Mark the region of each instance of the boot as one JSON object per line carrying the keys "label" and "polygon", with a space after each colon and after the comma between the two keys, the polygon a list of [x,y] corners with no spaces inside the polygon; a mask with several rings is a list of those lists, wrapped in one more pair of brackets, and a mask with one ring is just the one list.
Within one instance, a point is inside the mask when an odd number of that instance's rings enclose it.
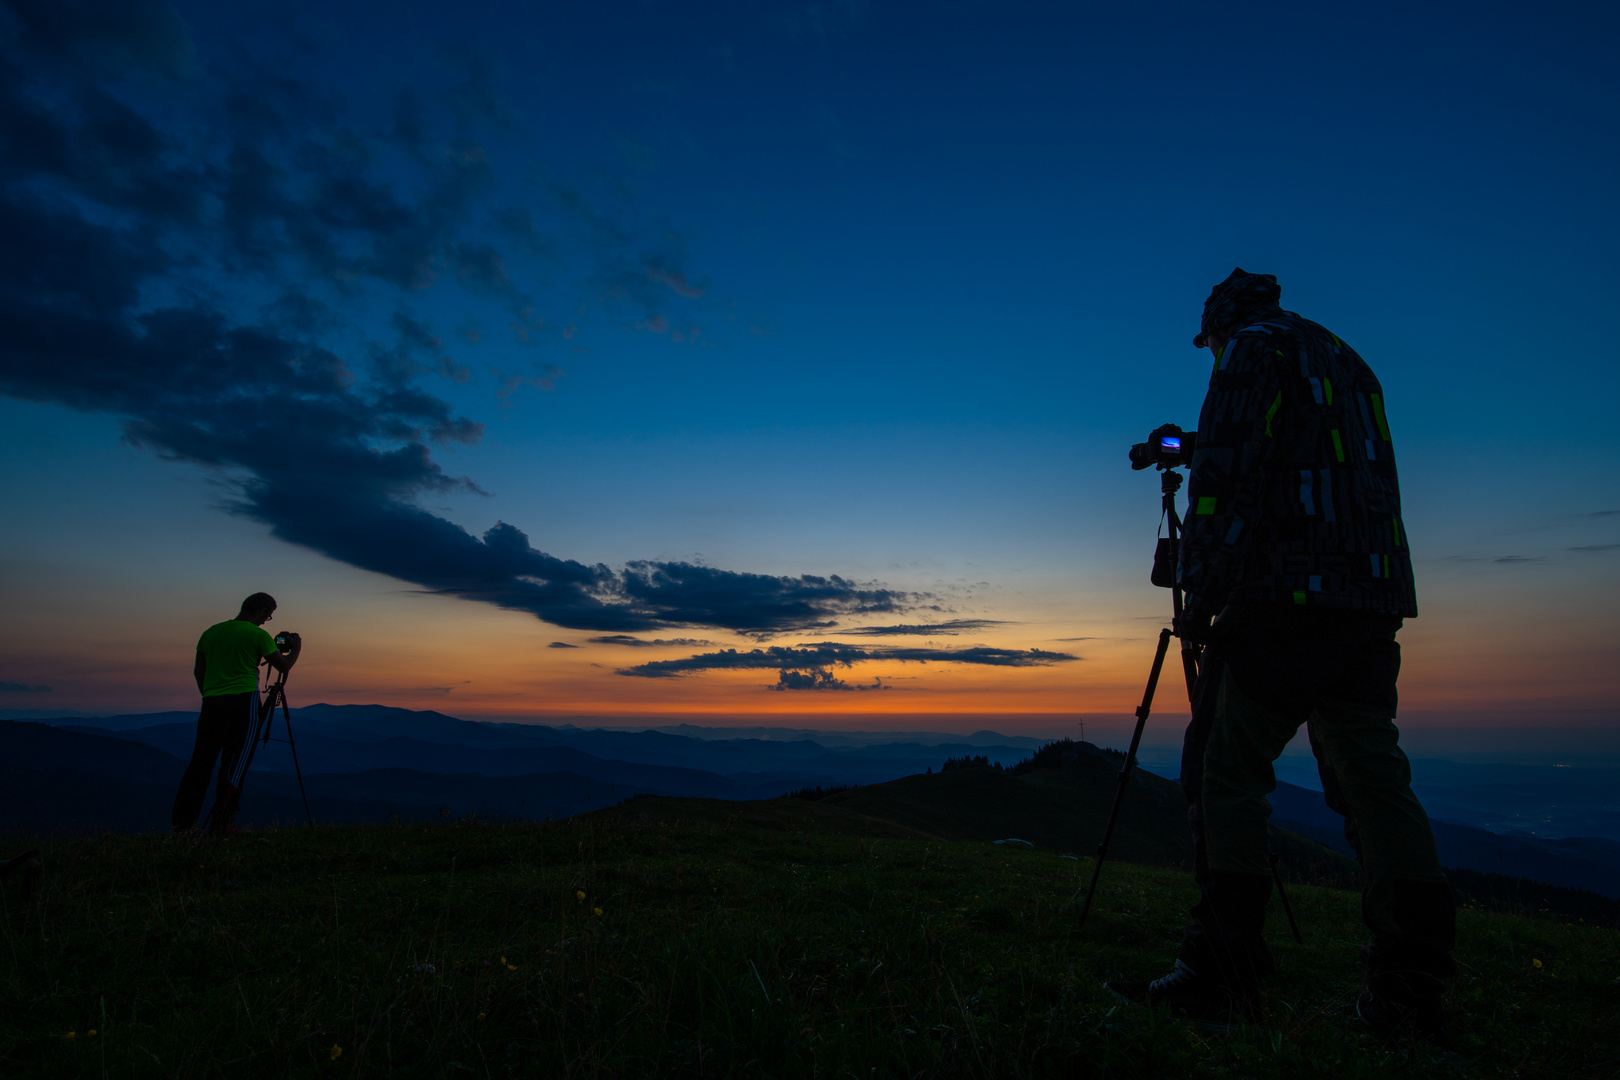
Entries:
{"label": "boot", "polygon": [[1442,1000],[1447,988],[1446,981],[1433,974],[1418,970],[1397,970],[1379,965],[1375,949],[1364,947],[1362,951],[1363,962],[1368,968],[1367,982],[1368,990],[1357,999],[1357,1016],[1382,1038],[1405,1037],[1419,1039],[1447,1049],[1453,1046],[1444,1023]]}
{"label": "boot", "polygon": [[1104,985],[1122,1001],[1153,1007],[1166,1004],[1174,1014],[1217,1024],[1229,1024],[1239,1019],[1252,1016],[1254,1009],[1254,988],[1233,986],[1218,978],[1200,974],[1179,958],[1170,974],[1149,982],[1115,980]]}

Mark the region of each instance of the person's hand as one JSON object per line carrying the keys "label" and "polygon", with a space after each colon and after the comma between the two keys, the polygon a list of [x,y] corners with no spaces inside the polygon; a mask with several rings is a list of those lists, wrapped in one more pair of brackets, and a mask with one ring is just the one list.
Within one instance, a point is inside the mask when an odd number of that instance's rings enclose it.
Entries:
{"label": "person's hand", "polygon": [[1177,620],[1172,628],[1177,635],[1195,644],[1203,646],[1211,644],[1224,637],[1231,627],[1230,623],[1226,621],[1230,612],[1230,608],[1224,608],[1212,618],[1207,612],[1203,612],[1190,603],[1184,610],[1181,619]]}
{"label": "person's hand", "polygon": [[1173,633],[1184,641],[1200,645],[1206,644],[1212,635],[1212,624],[1209,616],[1192,613],[1185,613],[1173,622]]}
{"label": "person's hand", "polygon": [[1207,645],[1222,637],[1227,627],[1222,624],[1228,610],[1224,609],[1212,617],[1207,611],[1192,603],[1188,603],[1181,618],[1175,621],[1173,628],[1178,637],[1197,645]]}

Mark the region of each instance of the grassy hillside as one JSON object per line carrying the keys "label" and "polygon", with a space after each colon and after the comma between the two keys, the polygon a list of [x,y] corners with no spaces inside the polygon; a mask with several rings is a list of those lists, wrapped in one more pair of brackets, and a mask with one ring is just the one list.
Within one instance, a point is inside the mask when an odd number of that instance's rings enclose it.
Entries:
{"label": "grassy hillside", "polygon": [[1085,935],[1073,932],[1077,880],[1090,864],[975,842],[941,842],[835,804],[792,799],[744,803],[648,798],[558,823],[348,826],[272,831],[225,843],[137,835],[48,841],[40,905],[20,908],[15,884],[7,888],[0,959],[0,1075],[31,1076],[874,1076],[1611,1077],[1620,1061],[1620,935],[1607,930],[1465,910],[1451,1018],[1468,1060],[1375,1039],[1350,1020],[1360,931],[1354,894],[1319,887],[1293,890],[1308,944],[1293,945],[1274,910],[1271,938],[1281,963],[1262,1025],[1225,1036],[1116,1004],[1100,983],[1116,973],[1153,974],[1168,968],[1193,886],[1183,871],[1112,863]]}

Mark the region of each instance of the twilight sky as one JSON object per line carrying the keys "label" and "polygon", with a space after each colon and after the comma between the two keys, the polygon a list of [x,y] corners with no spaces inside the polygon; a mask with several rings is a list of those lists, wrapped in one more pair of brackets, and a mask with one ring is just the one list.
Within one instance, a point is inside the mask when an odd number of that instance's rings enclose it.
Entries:
{"label": "twilight sky", "polygon": [[1124,450],[1160,422],[1195,423],[1210,359],[1190,346],[1204,295],[1236,265],[1279,276],[1285,306],[1327,325],[1367,357],[1386,387],[1423,614],[1404,629],[1403,730],[1438,747],[1620,751],[1620,489],[1615,463],[1618,17],[1611,5],[848,3],[246,4],[0,1],[0,500],[0,710],[141,711],[194,705],[189,658],[198,633],[261,588],[282,602],[272,628],[305,634],[293,703],[375,701],[471,716],[649,718],[1071,735],[1079,715],[1103,729],[1134,707],[1169,596],[1146,582],[1157,521],[1157,483],[1127,467]]}

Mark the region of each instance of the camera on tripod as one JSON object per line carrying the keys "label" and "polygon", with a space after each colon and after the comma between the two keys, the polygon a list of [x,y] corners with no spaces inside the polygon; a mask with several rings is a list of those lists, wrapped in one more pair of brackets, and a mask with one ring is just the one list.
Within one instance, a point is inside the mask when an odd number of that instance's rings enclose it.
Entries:
{"label": "camera on tripod", "polygon": [[281,631],[274,636],[273,641],[279,652],[284,653],[291,652],[295,644],[301,640],[298,634],[286,631]]}
{"label": "camera on tripod", "polygon": [[1132,470],[1140,470],[1156,466],[1169,470],[1190,463],[1196,446],[1197,431],[1188,432],[1173,424],[1165,424],[1151,432],[1147,442],[1133,445],[1129,453]]}

